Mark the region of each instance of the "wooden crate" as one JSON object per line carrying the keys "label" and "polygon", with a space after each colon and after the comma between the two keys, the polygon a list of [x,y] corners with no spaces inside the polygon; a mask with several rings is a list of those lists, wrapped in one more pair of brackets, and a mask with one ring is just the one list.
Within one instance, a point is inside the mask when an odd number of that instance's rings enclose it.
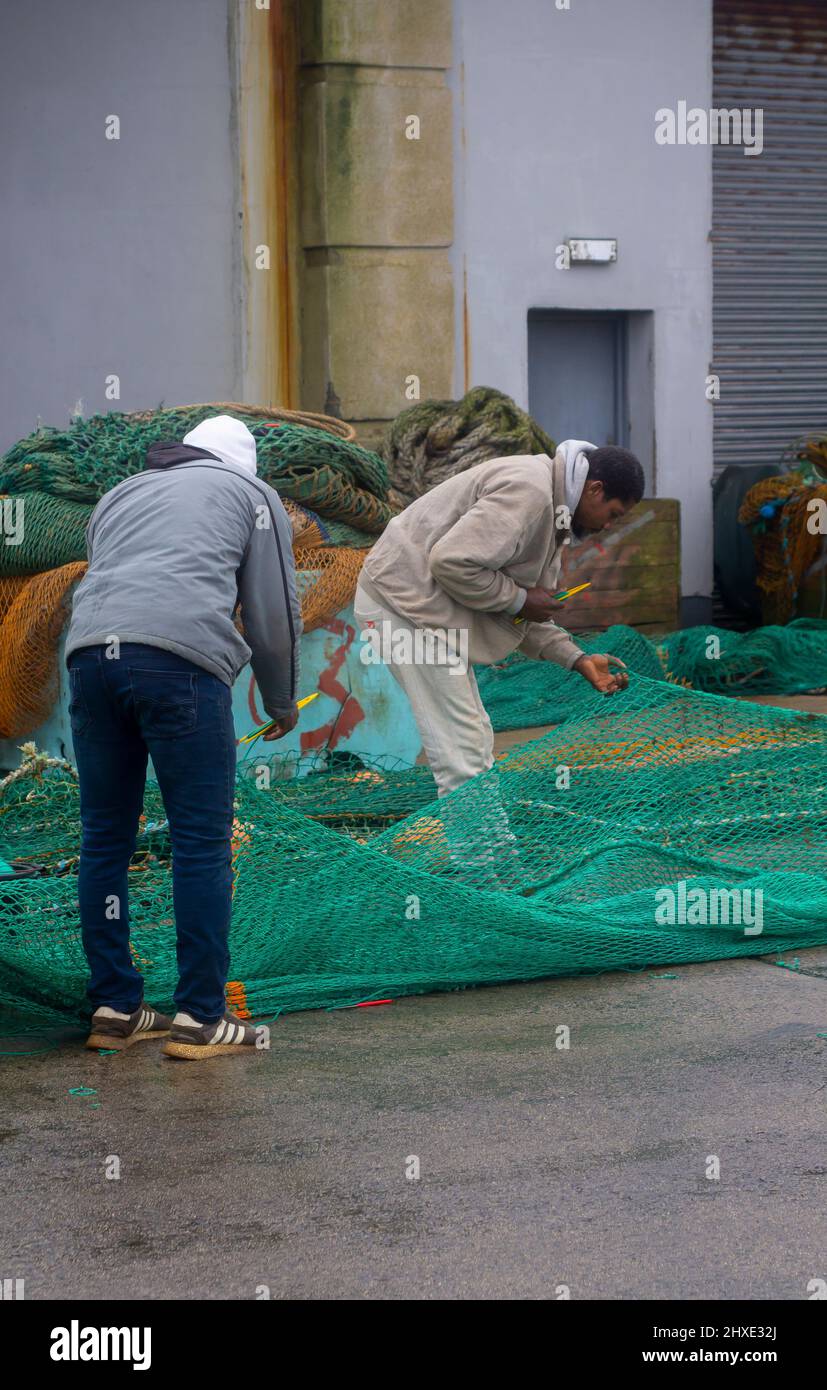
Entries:
{"label": "wooden crate", "polygon": [[562,569],[561,587],[571,587],[589,580],[592,587],[573,597],[560,612],[556,620],[573,632],[601,631],[616,623],[626,624],[642,631],[655,633],[675,630],[680,624],[680,505],[677,500],[644,498],[628,516],[597,538],[567,551]]}

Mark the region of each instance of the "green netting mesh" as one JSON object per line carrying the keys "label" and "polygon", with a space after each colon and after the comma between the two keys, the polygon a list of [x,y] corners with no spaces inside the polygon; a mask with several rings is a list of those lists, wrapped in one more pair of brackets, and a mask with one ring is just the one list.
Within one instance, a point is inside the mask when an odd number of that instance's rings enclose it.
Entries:
{"label": "green netting mesh", "polygon": [[[323,542],[337,547],[356,548],[363,548],[371,544],[373,538],[357,528],[346,523],[318,516],[317,521]],[[313,510],[309,509],[308,516],[315,517]]]}
{"label": "green netting mesh", "polygon": [[91,505],[35,491],[29,491],[10,498],[17,510],[12,514],[20,519],[20,544],[0,543],[0,576],[28,575],[55,568],[76,560],[86,560],[85,530],[93,509]]}
{"label": "green netting mesh", "polygon": [[[496,666],[477,667],[475,671],[481,696],[495,731],[514,729],[557,723],[578,712],[592,707],[593,692],[586,682],[557,666],[523,657],[518,651]],[[601,635],[589,638],[577,637],[577,643],[584,651],[611,653],[624,661],[631,671],[653,680],[664,679],[663,667],[653,644],[633,628],[616,624]]]}
{"label": "green netting mesh", "polygon": [[[681,630],[658,639],[656,644],[634,629],[619,624],[592,638],[578,638],[578,643],[586,652],[606,652],[620,657],[635,674],[654,680],[664,680],[709,693],[736,694],[795,694],[827,688],[827,620],[802,619],[783,627],[764,627],[744,634],[711,627],[698,627]],[[516,652],[500,665],[475,669],[481,695],[496,731],[556,723],[589,706],[593,697],[589,687],[560,668],[527,659]]]}
{"label": "green netting mesh", "polygon": [[[506,981],[781,951],[827,942],[827,768],[824,717],[698,694],[663,681],[637,678],[628,691],[607,701],[586,689],[584,703],[549,735],[516,749],[490,771],[440,801],[417,805],[424,781],[417,769],[407,781],[397,770],[339,763],[309,774],[301,788],[273,777],[268,788],[247,770],[238,779],[234,847],[235,885],[230,998],[257,1014]],[[46,864],[43,877],[0,883],[0,998],[38,1020],[76,1017],[84,1006],[85,971],[76,906],[77,801],[73,778],[61,771],[7,785],[0,800],[0,856]],[[161,809],[150,801],[130,884],[133,956],[146,977],[146,998],[169,1008],[176,978],[169,849]],[[350,832],[357,817],[380,830],[358,841]],[[407,785],[415,810],[400,820]]]}
{"label": "green netting mesh", "polygon": [[434,781],[428,766],[408,766],[398,759],[338,752],[297,755],[271,754],[269,761],[263,759],[262,750],[250,745],[250,751],[239,761],[238,774],[260,783],[267,781],[273,788],[273,793],[294,810],[363,842],[432,801],[435,793]]}
{"label": "green netting mesh", "polygon": [[[64,431],[45,427],[15,444],[0,462],[0,492],[19,494],[33,491],[92,505],[111,487],[143,468],[148,445],[163,440],[180,440],[201,421],[216,413],[217,407],[206,405],[159,410],[139,416],[113,412],[77,421]],[[386,466],[377,454],[318,428],[276,420],[262,420],[259,410],[249,414],[233,407],[232,415],[247,424],[256,439],[259,474],[288,498],[309,503],[320,515],[373,534],[382,530],[395,511],[387,502],[388,482]]]}
{"label": "green netting mesh", "polygon": [[659,643],[659,652],[668,679],[687,682],[695,689],[724,694],[751,693],[795,694],[827,687],[827,621],[819,619],[798,619],[784,626],[766,626],[742,633],[712,627],[684,629],[671,634]]}

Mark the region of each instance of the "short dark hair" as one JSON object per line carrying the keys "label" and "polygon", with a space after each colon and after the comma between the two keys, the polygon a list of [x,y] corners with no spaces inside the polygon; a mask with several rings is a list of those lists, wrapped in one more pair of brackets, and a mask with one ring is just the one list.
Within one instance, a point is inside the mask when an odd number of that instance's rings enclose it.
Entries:
{"label": "short dark hair", "polygon": [[645,483],[643,469],[637,457],[628,450],[614,445],[606,445],[598,448],[588,455],[589,469],[589,480],[597,480],[603,484],[604,494],[607,500],[618,499],[624,503],[638,503],[644,495]]}

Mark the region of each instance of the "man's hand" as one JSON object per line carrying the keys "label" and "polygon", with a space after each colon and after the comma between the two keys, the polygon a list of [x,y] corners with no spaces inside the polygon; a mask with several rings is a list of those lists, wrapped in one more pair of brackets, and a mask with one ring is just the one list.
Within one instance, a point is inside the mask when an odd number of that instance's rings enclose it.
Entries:
{"label": "man's hand", "polygon": [[564,601],[556,599],[550,591],[542,588],[531,588],[527,591],[527,597],[523,606],[515,616],[519,619],[536,622],[547,622],[564,606]]}
{"label": "man's hand", "polygon": [[[581,656],[574,664],[573,669],[579,672],[598,692],[609,695],[628,687],[629,679],[625,665],[620,659],[611,655],[595,654]],[[623,669],[612,672],[612,664]]]}
{"label": "man's hand", "polygon": [[262,736],[265,741],[272,741],[281,738],[294,729],[298,721],[298,709],[294,708],[292,712],[277,719],[269,730]]}

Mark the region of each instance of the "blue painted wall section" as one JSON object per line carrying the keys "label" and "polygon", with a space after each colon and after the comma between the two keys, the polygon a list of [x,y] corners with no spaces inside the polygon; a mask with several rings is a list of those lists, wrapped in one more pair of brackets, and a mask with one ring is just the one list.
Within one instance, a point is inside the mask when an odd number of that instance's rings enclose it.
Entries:
{"label": "blue painted wall section", "polygon": [[[319,691],[319,697],[301,712],[297,728],[284,739],[265,744],[260,740],[239,749],[239,758],[254,761],[266,749],[266,757],[276,751],[295,755],[332,751],[357,753],[366,759],[394,757],[410,764],[415,761],[422,747],[406,697],[384,666],[362,663],[359,630],[352,607],[348,607],[326,626],[302,637],[300,697]],[[15,740],[0,740],[0,763],[5,770],[18,766],[20,760],[19,745],[32,739],[40,750],[72,760],[73,754],[68,709],[68,684],[64,658],[65,632],[60,644],[60,685],[58,701],[48,720],[33,733]],[[244,668],[233,689],[233,707],[236,732],[239,739],[268,721],[250,667]]]}

